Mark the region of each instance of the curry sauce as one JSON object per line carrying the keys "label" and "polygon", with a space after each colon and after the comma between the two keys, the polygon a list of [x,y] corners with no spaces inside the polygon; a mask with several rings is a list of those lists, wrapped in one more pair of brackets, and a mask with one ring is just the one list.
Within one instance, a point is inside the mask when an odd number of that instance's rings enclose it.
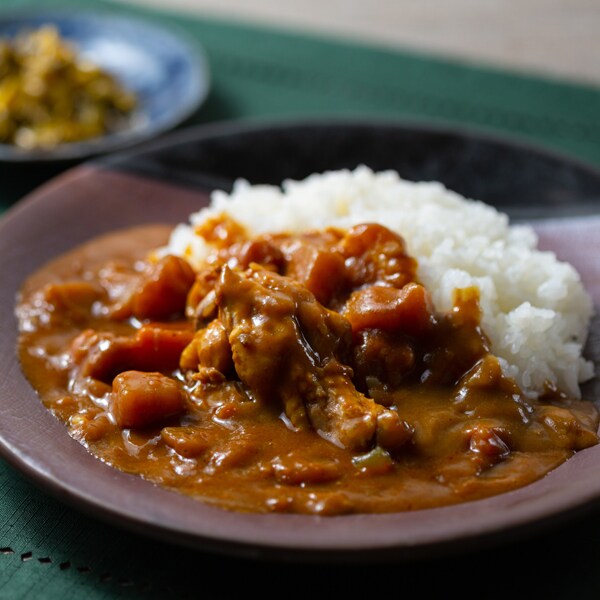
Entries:
{"label": "curry sauce", "polygon": [[501,493],[534,482],[579,450],[597,444],[598,415],[593,403],[569,398],[554,388],[534,397],[505,375],[481,326],[477,288],[457,289],[452,311],[439,313],[417,277],[417,262],[407,254],[403,238],[379,224],[365,223],[347,230],[330,229],[296,235],[278,234],[249,237],[239,224],[224,218],[213,220],[198,231],[215,248],[198,270],[181,257],[155,254],[170,233],[168,227],[145,227],[101,237],[49,264],[25,282],[17,307],[20,330],[19,354],[24,371],[46,406],[90,452],[113,467],[212,504],[237,511],[306,513],[323,515],[404,511],[448,505]]}

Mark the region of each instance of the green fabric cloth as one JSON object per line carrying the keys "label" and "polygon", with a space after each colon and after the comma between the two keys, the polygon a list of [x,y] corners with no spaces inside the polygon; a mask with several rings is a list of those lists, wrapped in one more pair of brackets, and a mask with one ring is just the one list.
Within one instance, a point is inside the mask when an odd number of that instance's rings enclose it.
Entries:
{"label": "green fabric cloth", "polygon": [[[449,583],[479,597],[498,598],[519,592],[514,580],[519,575],[530,594],[561,598],[600,594],[600,577],[595,575],[600,557],[600,515],[593,514],[561,531],[541,535],[520,544],[483,551],[474,555],[402,565],[320,566],[270,565],[182,549],[137,536],[89,518],[39,491],[9,466],[0,462],[0,598],[93,598],[224,597],[262,591],[268,595],[292,595],[290,587],[305,596],[333,595],[361,598],[376,592],[383,581],[399,594],[444,594]],[[65,6],[102,9],[142,15],[186,32],[204,47],[212,69],[212,91],[207,102],[186,125],[233,119],[256,119],[335,115],[410,118],[471,126],[514,136],[568,153],[589,162],[600,164],[600,89],[437,59],[410,52],[401,52],[247,25],[142,10],[96,0],[75,2],[2,0],[0,15],[17,8]],[[23,181],[14,181],[5,173],[0,182],[0,209],[14,204],[27,189]],[[229,591],[222,593],[211,592],[213,582]]]}

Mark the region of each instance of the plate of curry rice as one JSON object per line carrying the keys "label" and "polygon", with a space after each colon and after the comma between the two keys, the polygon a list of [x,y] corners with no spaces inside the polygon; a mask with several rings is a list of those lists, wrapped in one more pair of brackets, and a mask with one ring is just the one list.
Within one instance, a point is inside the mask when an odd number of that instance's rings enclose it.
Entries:
{"label": "plate of curry rice", "polygon": [[97,518],[135,532],[188,547],[244,557],[302,561],[381,561],[431,557],[523,538],[592,512],[600,500],[599,442],[600,272],[593,259],[600,251],[600,171],[577,160],[518,141],[476,131],[400,121],[316,120],[212,124],[181,131],[147,146],[100,158],[70,169],[23,198],[0,221],[2,359],[0,445],[1,456],[47,492]]}

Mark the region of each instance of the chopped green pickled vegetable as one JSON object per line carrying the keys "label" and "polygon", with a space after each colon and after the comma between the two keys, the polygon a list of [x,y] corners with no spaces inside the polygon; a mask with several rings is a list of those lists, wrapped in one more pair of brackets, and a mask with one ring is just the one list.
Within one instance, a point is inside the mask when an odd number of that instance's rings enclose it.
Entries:
{"label": "chopped green pickled vegetable", "polygon": [[126,89],[110,74],[78,56],[76,49],[63,40],[55,27],[48,25],[33,31],[23,31],[10,40],[0,40],[0,143],[13,144],[24,149],[51,149],[61,144],[85,140],[116,131],[124,126],[137,104],[136,96]]}
{"label": "chopped green pickled vegetable", "polygon": [[381,474],[392,471],[394,468],[394,462],[389,453],[385,450],[378,446],[367,453],[354,457],[352,462],[361,472],[373,475],[374,474]]}

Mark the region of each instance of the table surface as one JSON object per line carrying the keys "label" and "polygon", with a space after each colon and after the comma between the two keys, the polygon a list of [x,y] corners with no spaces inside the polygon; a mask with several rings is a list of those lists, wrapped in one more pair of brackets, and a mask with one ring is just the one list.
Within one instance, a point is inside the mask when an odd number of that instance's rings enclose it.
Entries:
{"label": "table surface", "polygon": [[[501,0],[482,2],[478,0],[448,0],[429,2],[414,0],[379,0],[375,3],[344,0],[296,0],[287,3],[276,0],[249,2],[242,0],[169,0],[169,9],[193,14],[232,18],[247,22],[284,27],[303,32],[313,32],[384,45],[388,47],[416,49],[447,57],[454,57],[531,73],[537,73],[583,83],[600,84],[600,3],[596,0]],[[150,7],[165,7],[164,0],[121,0],[122,3]]]}

